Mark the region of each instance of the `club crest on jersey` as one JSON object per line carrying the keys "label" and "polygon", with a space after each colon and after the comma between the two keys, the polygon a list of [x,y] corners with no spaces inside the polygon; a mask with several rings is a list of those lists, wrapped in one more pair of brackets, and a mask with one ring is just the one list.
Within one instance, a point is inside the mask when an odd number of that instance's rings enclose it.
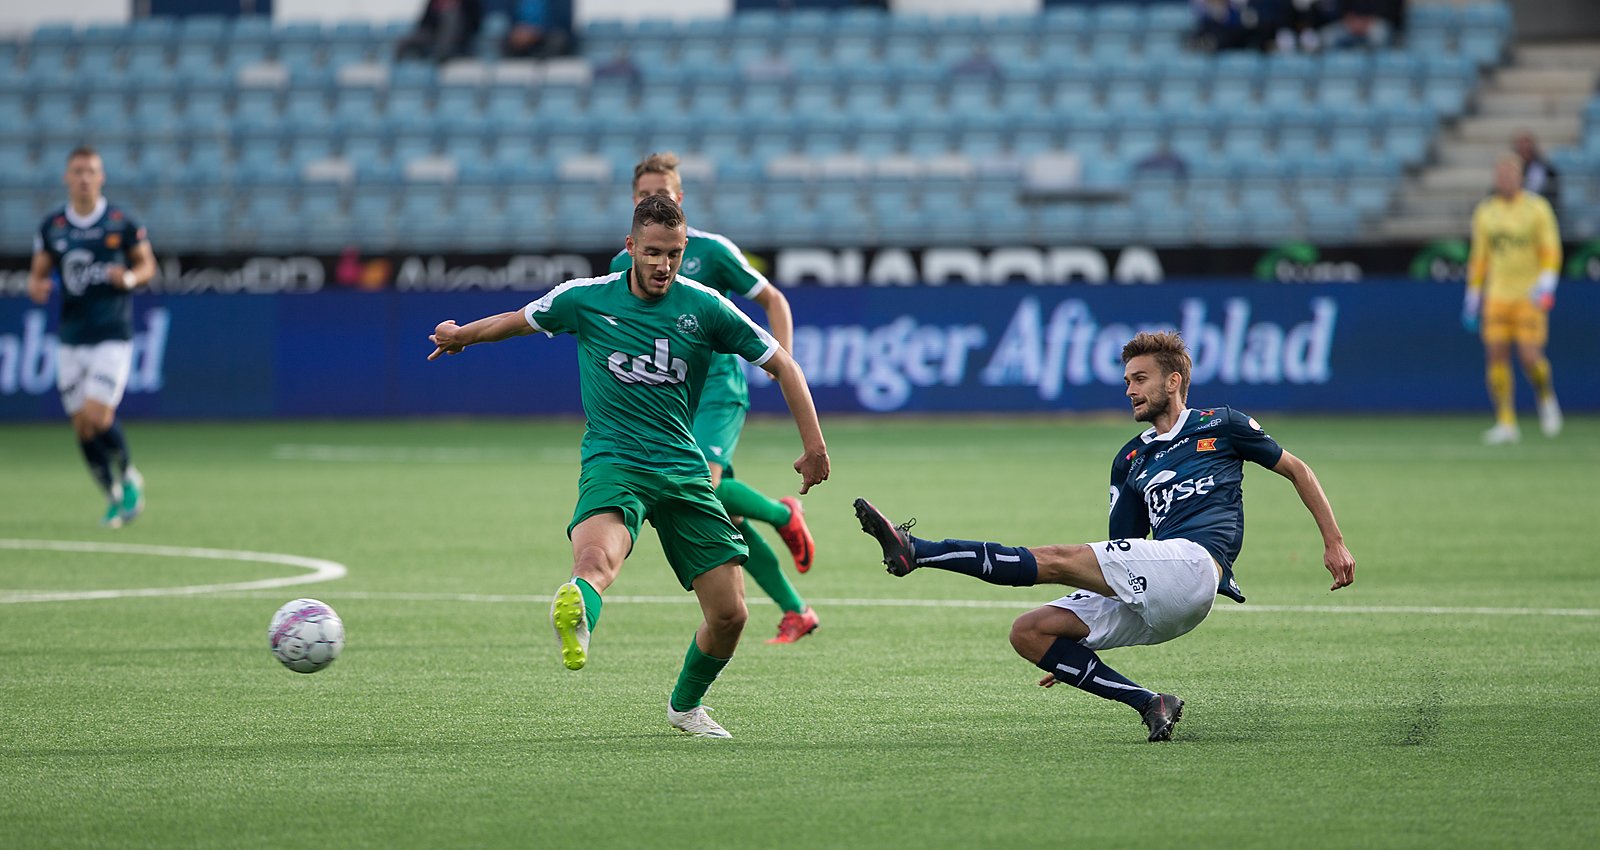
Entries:
{"label": "club crest on jersey", "polygon": [[701,268],[701,259],[698,257],[691,257],[685,259],[682,264],[681,273],[685,275],[692,276],[698,273]]}
{"label": "club crest on jersey", "polygon": [[105,238],[105,248],[113,250],[119,248],[121,244],[121,233],[109,233]]}
{"label": "club crest on jersey", "polygon": [[1216,438],[1205,438],[1197,441],[1196,452],[1211,452],[1216,451]]}
{"label": "club crest on jersey", "polygon": [[691,314],[681,314],[676,321],[676,326],[679,331],[687,335],[696,334],[699,330],[699,323],[697,317]]}
{"label": "club crest on jersey", "polygon": [[633,356],[623,352],[614,352],[607,359],[609,371],[624,384],[634,384],[657,385],[682,383],[687,378],[687,362],[680,358],[671,358],[669,352],[669,339],[656,339],[652,356],[641,355]]}

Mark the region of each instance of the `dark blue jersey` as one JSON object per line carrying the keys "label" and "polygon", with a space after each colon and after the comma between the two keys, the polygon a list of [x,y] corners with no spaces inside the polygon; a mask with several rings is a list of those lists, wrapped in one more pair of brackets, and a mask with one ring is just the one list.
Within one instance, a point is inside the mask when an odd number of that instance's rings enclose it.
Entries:
{"label": "dark blue jersey", "polygon": [[1183,410],[1172,430],[1159,435],[1152,427],[1124,445],[1113,462],[1110,481],[1110,537],[1161,540],[1182,538],[1200,544],[1213,556],[1223,573],[1218,592],[1240,602],[1245,601],[1231,569],[1242,548],[1244,525],[1242,493],[1243,462],[1248,460],[1268,468],[1276,466],[1284,451],[1250,416],[1227,407]]}
{"label": "dark blue jersey", "polygon": [[49,253],[63,293],[58,335],[62,343],[70,345],[90,345],[109,340],[130,340],[133,334],[132,300],[130,293],[107,279],[106,268],[111,264],[131,267],[128,251],[147,240],[145,229],[120,208],[108,204],[102,199],[100,206],[87,217],[79,217],[66,205],[53,211],[43,220],[35,237],[35,250]]}

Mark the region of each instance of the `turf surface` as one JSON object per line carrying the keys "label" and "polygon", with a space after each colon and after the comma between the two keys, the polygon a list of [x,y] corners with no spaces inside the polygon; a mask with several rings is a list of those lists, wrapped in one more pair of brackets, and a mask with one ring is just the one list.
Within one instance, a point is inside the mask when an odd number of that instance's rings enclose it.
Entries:
{"label": "turf surface", "polygon": [[[863,495],[927,535],[983,537],[1020,545],[1102,539],[1109,454],[1136,429],[1126,420],[835,420],[826,423],[836,474],[804,500],[820,548],[817,568],[794,581],[822,616],[822,629],[795,646],[766,646],[779,614],[754,588],[747,639],[708,699],[734,741],[687,740],[665,726],[664,704],[698,615],[647,533],[610,593],[585,671],[563,670],[546,623],[548,598],[571,564],[563,533],[575,492],[577,423],[517,421],[127,425],[130,442],[150,485],[147,516],[117,533],[97,528],[100,507],[65,424],[0,427],[0,540],[90,541],[284,553],[344,563],[345,579],[271,590],[22,603],[22,594],[208,585],[305,574],[282,564],[0,547],[0,847],[455,846],[733,848],[880,847],[1521,847],[1600,844],[1595,704],[1600,695],[1600,569],[1596,569],[1600,420],[1574,416],[1562,438],[1491,450],[1476,444],[1481,419],[1263,418],[1270,431],[1320,473],[1358,561],[1356,585],[1330,595],[1315,528],[1287,482],[1257,467],[1247,473],[1248,540],[1237,571],[1250,603],[1225,601],[1195,633],[1166,645],[1105,653],[1123,674],[1189,700],[1172,744],[1150,745],[1134,712],[1065,687],[1045,691],[1005,642],[1014,615],[1057,594],[1049,588],[1003,589],[939,572],[889,578],[851,516],[850,500]],[[278,604],[299,595],[325,599],[344,616],[350,643],[334,667],[310,677],[286,672],[266,651],[265,625]],[[792,424],[755,422],[737,456],[740,476],[775,495],[794,488]]]}

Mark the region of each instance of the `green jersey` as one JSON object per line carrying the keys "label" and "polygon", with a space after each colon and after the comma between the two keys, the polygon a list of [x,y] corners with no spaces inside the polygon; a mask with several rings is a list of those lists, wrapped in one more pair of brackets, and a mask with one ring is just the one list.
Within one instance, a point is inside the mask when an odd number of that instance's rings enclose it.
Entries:
{"label": "green jersey", "polygon": [[[749,263],[743,253],[732,241],[721,235],[698,230],[690,226],[680,274],[726,295],[736,294],[750,299],[771,283]],[[748,386],[744,371],[734,356],[722,355],[714,358],[706,380],[703,397],[706,404],[731,403],[749,406]],[[610,267],[611,272],[626,271],[631,268],[631,257],[625,250],[614,257]]]}
{"label": "green jersey", "polygon": [[581,452],[581,464],[620,464],[671,475],[708,475],[707,461],[692,437],[691,423],[712,361],[722,355],[736,355],[761,366],[780,348],[776,340],[717,291],[679,275],[661,298],[649,301],[630,292],[627,273],[614,273],[601,277],[571,280],[524,307],[523,315],[531,327],[550,336],[569,332],[578,339],[580,384],[587,424]]}

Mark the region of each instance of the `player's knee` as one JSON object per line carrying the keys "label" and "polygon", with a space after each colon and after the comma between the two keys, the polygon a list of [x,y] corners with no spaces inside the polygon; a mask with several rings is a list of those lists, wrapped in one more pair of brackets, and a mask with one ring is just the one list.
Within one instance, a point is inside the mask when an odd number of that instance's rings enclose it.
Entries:
{"label": "player's knee", "polygon": [[748,618],[747,609],[742,600],[735,604],[721,607],[707,614],[707,623],[716,632],[726,635],[736,635],[742,632]]}
{"label": "player's knee", "polygon": [[1037,662],[1052,639],[1039,628],[1037,612],[1029,612],[1018,617],[1012,624],[1009,637],[1011,645],[1020,656],[1032,662]]}

